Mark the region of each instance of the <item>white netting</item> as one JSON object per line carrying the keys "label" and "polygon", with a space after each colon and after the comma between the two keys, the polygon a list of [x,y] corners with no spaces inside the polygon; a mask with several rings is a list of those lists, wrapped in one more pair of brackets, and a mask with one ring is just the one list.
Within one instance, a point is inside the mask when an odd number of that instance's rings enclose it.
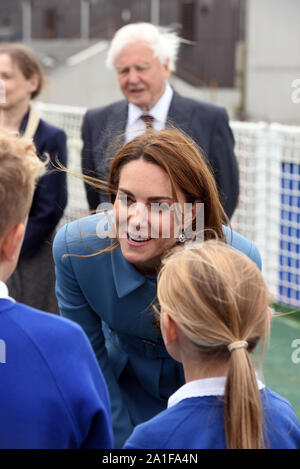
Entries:
{"label": "white netting", "polygon": [[[67,136],[68,156],[68,168],[75,173],[81,174],[81,150],[82,146],[81,129],[82,119],[86,109],[82,108],[57,105],[39,103],[35,103],[35,108],[38,112],[40,116],[48,122],[65,130]],[[89,210],[84,187],[83,182],[79,179],[69,174],[67,178],[68,190],[68,203],[63,217],[59,225],[59,227],[69,222],[86,214]]]}
{"label": "white netting", "polygon": [[[300,284],[299,280],[300,252],[300,127],[286,126],[278,124],[231,122],[236,142],[235,149],[240,169],[240,195],[239,204],[232,220],[232,228],[254,242],[260,251],[263,262],[263,273],[275,300],[300,308]],[[80,132],[84,108],[36,103],[35,107],[43,118],[49,122],[64,129],[68,137],[68,168],[75,172],[81,173],[80,153],[82,145]],[[62,224],[86,214],[88,210],[84,188],[81,180],[68,175],[68,184],[69,200]]]}

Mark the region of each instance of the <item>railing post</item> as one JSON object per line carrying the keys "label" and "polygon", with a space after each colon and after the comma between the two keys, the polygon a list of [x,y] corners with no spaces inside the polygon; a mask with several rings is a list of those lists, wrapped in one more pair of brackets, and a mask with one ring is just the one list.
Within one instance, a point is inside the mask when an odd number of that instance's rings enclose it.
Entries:
{"label": "railing post", "polygon": [[22,3],[22,29],[23,41],[28,43],[31,39],[32,31],[31,33],[32,21],[31,14],[32,16],[31,7],[31,0],[23,0]]}

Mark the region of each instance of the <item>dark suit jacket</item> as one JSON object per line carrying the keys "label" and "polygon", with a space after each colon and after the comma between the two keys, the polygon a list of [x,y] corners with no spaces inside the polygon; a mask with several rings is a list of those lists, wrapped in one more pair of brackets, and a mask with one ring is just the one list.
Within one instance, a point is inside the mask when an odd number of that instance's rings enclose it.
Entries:
{"label": "dark suit jacket", "polygon": [[[238,167],[234,151],[234,138],[229,125],[227,113],[225,109],[206,103],[183,97],[175,91],[174,93],[169,110],[167,123],[171,124],[187,133],[204,151],[215,177],[219,191],[221,201],[228,216],[231,217],[237,204],[239,192]],[[103,178],[107,178],[110,159],[123,142],[124,138],[120,137],[125,131],[127,119],[128,107],[127,101],[123,100],[105,107],[89,110],[85,115],[82,128],[83,147],[82,154],[82,166],[83,174]],[[107,200],[104,194],[100,194],[86,184],[87,197],[91,211],[95,210],[99,203]]]}
{"label": "dark suit jacket", "polygon": [[[36,147],[37,154],[41,158],[46,154],[50,156],[49,171],[39,181],[35,190],[24,240],[21,251],[21,255],[27,257],[31,257],[35,255],[44,242],[51,236],[63,214],[67,201],[66,173],[55,169],[57,167],[56,158],[66,167],[67,161],[66,135],[64,131],[40,119],[39,124],[33,139]],[[19,129],[20,133],[23,134],[26,128],[29,112],[27,112],[23,120]]]}

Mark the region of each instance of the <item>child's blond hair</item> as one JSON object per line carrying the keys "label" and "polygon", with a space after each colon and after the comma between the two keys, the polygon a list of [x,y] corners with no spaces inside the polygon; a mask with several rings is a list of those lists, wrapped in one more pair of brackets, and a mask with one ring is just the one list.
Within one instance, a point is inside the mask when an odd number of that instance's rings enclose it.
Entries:
{"label": "child's blond hair", "polygon": [[[224,397],[224,418],[227,448],[259,448],[263,447],[263,419],[260,394],[258,388],[256,375],[249,353],[254,349],[261,337],[265,346],[269,325],[268,309],[270,296],[261,273],[253,261],[243,254],[223,243],[213,240],[208,240],[198,249],[179,249],[164,260],[158,283],[158,294],[161,310],[167,312],[191,343],[193,354],[202,358],[202,362],[208,364],[229,364]],[[227,346],[237,341],[246,341],[249,348],[238,348],[230,352]]]}
{"label": "child's blond hair", "polygon": [[4,235],[7,230],[14,225],[24,221],[30,209],[31,204],[36,181],[44,174],[46,162],[41,161],[37,156],[35,146],[32,140],[20,136],[15,132],[0,130],[0,239]]}

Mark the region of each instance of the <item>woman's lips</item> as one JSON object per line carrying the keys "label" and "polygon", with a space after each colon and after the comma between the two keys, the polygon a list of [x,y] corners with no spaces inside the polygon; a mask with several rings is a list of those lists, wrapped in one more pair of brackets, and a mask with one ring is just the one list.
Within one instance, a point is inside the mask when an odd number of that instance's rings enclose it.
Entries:
{"label": "woman's lips", "polygon": [[131,237],[128,233],[127,235],[127,242],[130,246],[135,247],[142,247],[149,244],[152,240],[152,238],[146,239],[142,237]]}

